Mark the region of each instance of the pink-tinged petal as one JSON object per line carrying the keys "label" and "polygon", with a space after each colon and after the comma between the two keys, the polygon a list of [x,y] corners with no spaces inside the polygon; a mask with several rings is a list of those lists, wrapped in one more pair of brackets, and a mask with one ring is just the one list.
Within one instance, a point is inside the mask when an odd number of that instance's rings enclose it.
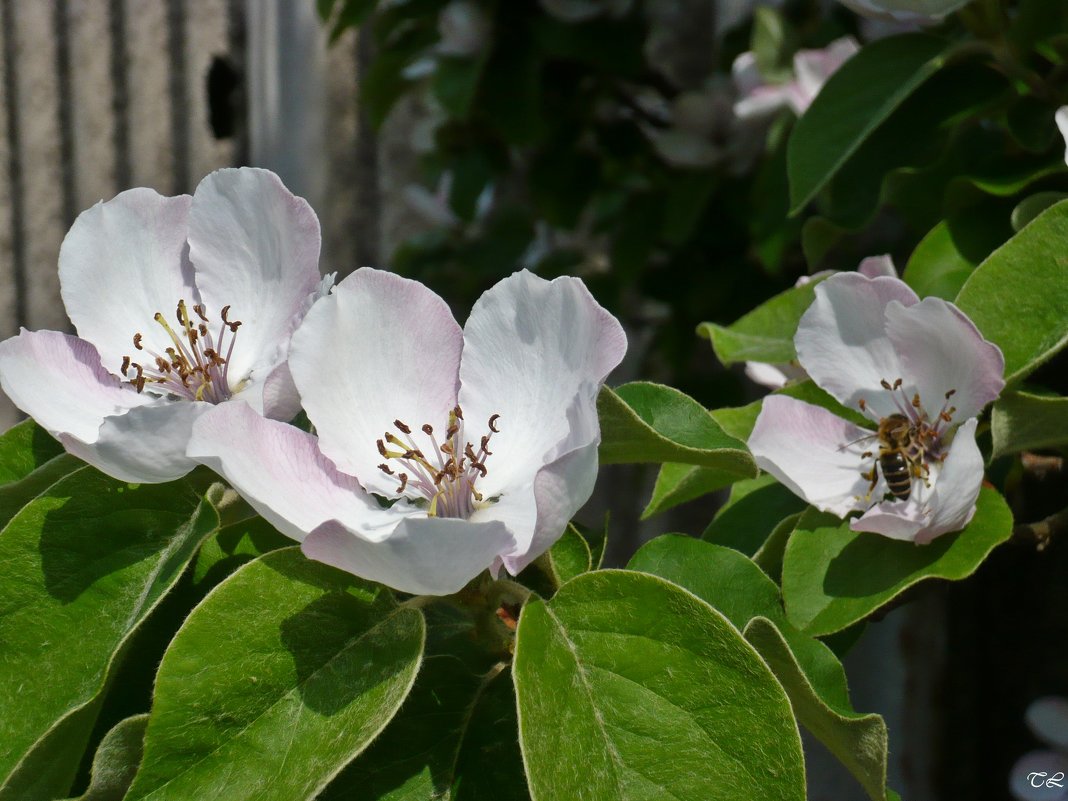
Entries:
{"label": "pink-tinged petal", "polygon": [[152,395],[138,393],[128,385],[124,385],[101,365],[99,354],[92,344],[75,336],[53,331],[22,332],[0,343],[0,385],[14,404],[54,435],[68,434],[85,443],[95,442],[102,422],[106,417],[123,413],[132,408],[158,401]]}
{"label": "pink-tinged petal", "polygon": [[768,116],[779,110],[788,106],[792,107],[797,101],[794,90],[788,85],[767,85],[757,87],[735,102],[733,109],[735,116],[741,120],[756,119]]}
{"label": "pink-tinged petal", "polygon": [[745,51],[736,57],[732,65],[731,74],[737,93],[743,96],[748,94],[765,84],[765,80],[759,69],[755,53],[751,51]]}
{"label": "pink-tinged petal", "polygon": [[799,93],[804,99],[804,106],[794,109],[799,113],[803,113],[815,98],[831,75],[836,71],[859,50],[859,45],[853,38],[847,36],[834,41],[825,48],[813,50],[799,50],[794,57],[794,69]]}
{"label": "pink-tinged petal", "polygon": [[162,401],[155,405],[137,407],[123,414],[106,418],[100,427],[96,441],[89,445],[67,434],[59,437],[67,450],[110,476],[133,483],[164,483],[183,477],[196,466],[196,462],[185,455],[194,422],[212,407],[208,402]]}
{"label": "pink-tinged petal", "polygon": [[293,338],[289,365],[308,414],[320,438],[320,449],[343,470],[356,476],[367,490],[393,496],[398,482],[384,475],[377,467],[384,461],[375,444],[387,430],[395,433],[394,420],[401,420],[415,432],[428,423],[441,438],[456,403],[459,365],[464,336],[445,302],[422,284],[384,271],[361,268],[342,281],[329,296],[315,304]]}
{"label": "pink-tinged petal", "polygon": [[231,387],[250,376],[258,383],[266,379],[268,372],[285,358],[288,341],[320,279],[318,269],[320,234],[318,221],[308,202],[290,193],[275,174],[261,168],[220,169],[204,178],[195,191],[189,216],[189,254],[196,271],[196,281],[213,329],[220,324],[221,308],[230,305],[229,319],[242,321],[228,369]]}
{"label": "pink-tinged petal", "polygon": [[387,538],[373,542],[336,521],[330,521],[313,531],[302,544],[302,551],[310,558],[333,566],[363,578],[381,583],[403,592],[422,595],[445,595],[457,592],[480,573],[490,567],[497,555],[513,548],[512,537],[501,522],[475,523],[463,520],[446,518],[407,517],[401,520]]}
{"label": "pink-tinged petal", "polygon": [[891,256],[887,254],[867,257],[861,261],[857,269],[857,272],[869,278],[874,278],[882,276],[898,278],[898,273]]}
{"label": "pink-tinged petal", "polygon": [[548,549],[559,539],[571,519],[592,494],[597,475],[597,443],[593,443],[573,451],[549,464],[538,473],[533,487],[537,517],[535,529],[529,541],[517,543],[516,549],[504,556],[503,563],[509,572],[516,575]]}
{"label": "pink-tinged petal", "polygon": [[946,392],[956,390],[951,402],[957,409],[955,420],[962,420],[976,415],[999,395],[1004,385],[1004,358],[999,348],[983,338],[973,323],[953,304],[936,297],[929,297],[910,307],[890,303],[886,310],[887,335],[900,356],[904,375],[920,394],[923,407],[933,416],[942,406]]}
{"label": "pink-tinged petal", "polygon": [[1055,112],[1055,121],[1062,138],[1064,140],[1066,149],[1065,156],[1065,161],[1068,165],[1068,106],[1062,106]]}
{"label": "pink-tinged petal", "polygon": [[398,512],[384,509],[361,489],[356,479],[341,472],[320,452],[315,437],[285,423],[263,418],[243,402],[234,401],[214,406],[195,426],[187,450],[189,456],[223,476],[254,509],[285,535],[300,542],[311,531],[329,520],[338,520],[348,525],[385,536],[402,516]]}
{"label": "pink-tinged petal", "polygon": [[188,219],[191,200],[190,196],[164,197],[145,187],[124,191],[111,200],[99,203],[80,214],[65,237],[59,253],[59,277],[64,305],[80,336],[95,346],[107,371],[118,374],[124,356],[138,357],[132,339],[140,331],[145,347],[160,353],[172,343],[161,326],[152,319],[158,311],[174,326],[176,306],[181,298],[195,303],[195,288],[186,250]]}
{"label": "pink-tinged petal", "polygon": [[[271,371],[262,385],[262,394],[261,399],[263,415],[271,419],[278,420],[285,422],[292,420],[299,412],[301,408],[301,400],[287,362],[283,362]],[[255,407],[242,393],[241,398]]]}
{"label": "pink-tinged petal", "polygon": [[1049,745],[1062,751],[1068,752],[1068,698],[1057,696],[1048,696],[1036,700],[1029,705],[1025,713],[1025,719],[1028,726],[1034,735]]}
{"label": "pink-tinged petal", "polygon": [[891,539],[914,542],[927,523],[927,517],[916,498],[911,498],[905,502],[898,500],[881,502],[872,507],[861,516],[849,524],[852,531],[876,533]]}
{"label": "pink-tinged petal", "polygon": [[841,272],[823,281],[815,288],[815,300],[801,318],[795,338],[799,362],[817,384],[849,408],[858,409],[861,398],[867,402],[869,417],[876,421],[898,411],[893,397],[879,386],[882,379],[893,382],[900,377],[907,377],[898,354],[886,331],[884,314],[888,303],[895,301],[909,307],[920,300],[904,282],[888,277],[868,278],[856,272]]}
{"label": "pink-tinged petal", "polygon": [[[783,395],[771,395],[765,399],[748,443],[758,465],[771,474],[800,497],[821,510],[843,517],[850,512],[864,507],[870,482],[861,475],[873,467],[874,457],[861,457],[864,452],[878,450],[873,432],[862,429],[822,408]],[[880,476],[871,497],[880,498],[885,491],[885,483]]]}
{"label": "pink-tinged petal", "polygon": [[930,518],[927,525],[917,536],[917,543],[924,544],[943,534],[960,530],[970,523],[976,508],[976,503],[982,484],[984,469],[983,457],[975,440],[975,433],[978,422],[977,418],[971,418],[957,428],[947,456],[934,484],[929,502]]}
{"label": "pink-tinged petal", "polygon": [[580,279],[564,277],[546,281],[524,270],[500,281],[476,302],[464,331],[464,347],[460,370],[459,401],[465,416],[465,436],[475,444],[487,429],[491,415],[500,415],[490,446],[493,455],[487,460],[488,475],[479,481],[479,490],[489,497],[509,487],[530,484],[536,472],[552,461],[599,438],[595,409],[597,393],[607,374],[619,364],[626,350],[626,337],[618,321],[594,300]]}
{"label": "pink-tinged petal", "polygon": [[[1028,752],[1014,764],[1009,777],[1009,788],[1013,797],[1019,801],[1065,801],[1068,797],[1068,783],[1065,779],[1068,775],[1068,754],[1054,751],[1043,750]],[[1059,773],[1063,775],[1052,783],[1047,783]]]}
{"label": "pink-tinged petal", "polygon": [[873,18],[920,25],[937,23],[946,15],[966,4],[969,0],[839,0],[843,4],[862,15]]}

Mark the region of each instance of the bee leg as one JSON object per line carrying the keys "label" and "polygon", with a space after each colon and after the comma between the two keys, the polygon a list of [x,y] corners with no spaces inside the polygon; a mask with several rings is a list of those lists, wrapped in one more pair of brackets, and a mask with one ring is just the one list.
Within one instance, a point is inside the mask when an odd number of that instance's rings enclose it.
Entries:
{"label": "bee leg", "polygon": [[874,465],[869,471],[860,473],[862,477],[870,482],[867,493],[863,498],[865,503],[870,502],[874,490],[878,481],[877,473]]}

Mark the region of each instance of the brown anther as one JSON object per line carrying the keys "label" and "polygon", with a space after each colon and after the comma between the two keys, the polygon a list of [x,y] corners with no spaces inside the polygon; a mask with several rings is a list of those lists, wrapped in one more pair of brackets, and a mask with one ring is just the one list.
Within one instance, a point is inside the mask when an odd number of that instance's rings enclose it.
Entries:
{"label": "brown anther", "polygon": [[881,378],[880,383],[883,388],[887,390],[892,390],[893,388],[887,380]]}
{"label": "brown anther", "polygon": [[488,471],[484,464],[476,461],[472,461],[471,467],[475,469],[479,472],[482,477],[486,476]]}
{"label": "brown anther", "polygon": [[130,356],[124,356],[120,370],[121,374],[125,375],[129,369],[131,362]]}
{"label": "brown anther", "polygon": [[386,464],[385,463],[378,465],[379,469],[388,475],[393,475],[394,471]]}
{"label": "brown anther", "polygon": [[957,390],[956,389],[952,389],[945,393],[945,399],[947,400],[955,394],[956,394]]}
{"label": "brown anther", "polygon": [[431,436],[433,435],[433,427],[429,424],[425,424],[420,428],[426,435]]}
{"label": "brown anther", "polygon": [[944,422],[948,423],[952,421],[952,418],[950,414],[946,412],[942,412],[939,416]]}
{"label": "brown anther", "polygon": [[208,336],[208,330],[207,326],[202,322],[198,327],[201,336]]}
{"label": "brown anther", "polygon": [[895,390],[902,386],[903,380],[902,378],[897,378],[899,379],[896,379],[893,385],[893,389]]}
{"label": "brown anther", "polygon": [[861,411],[865,411],[867,406],[866,402],[862,397],[858,402],[858,406]]}
{"label": "brown anther", "polygon": [[921,407],[921,401],[920,396],[917,392],[912,399],[911,403],[917,409]]}
{"label": "brown anther", "polygon": [[413,459],[422,458],[422,454],[417,450],[409,450],[404,453],[402,458],[410,460]]}
{"label": "brown anther", "polygon": [[477,457],[474,452],[473,447],[471,443],[467,443],[464,450],[466,457],[470,459],[472,463],[477,463]]}
{"label": "brown anther", "polygon": [[866,451],[861,454],[861,459],[869,458],[873,456],[873,452],[871,451]]}
{"label": "brown anther", "polygon": [[453,454],[453,447],[450,442],[446,441],[440,446],[440,450],[451,457]]}
{"label": "brown anther", "polygon": [[499,429],[495,425],[496,421],[500,418],[500,414],[494,414],[489,418],[488,425],[492,433],[499,433]]}
{"label": "brown anther", "polygon": [[195,304],[192,308],[199,318],[204,322],[208,322],[208,318],[206,315],[205,310],[203,304]]}
{"label": "brown anther", "polygon": [[407,435],[411,433],[411,428],[398,419],[394,421],[394,426],[403,433]]}
{"label": "brown anther", "polygon": [[489,435],[485,435],[481,438],[480,447],[482,452],[488,456],[493,455],[488,449]]}
{"label": "brown anther", "polygon": [[399,473],[398,477],[400,481],[400,485],[396,491],[400,493],[404,492],[408,481],[408,475],[405,473]]}
{"label": "brown anther", "polygon": [[133,344],[136,350],[143,350],[142,341],[142,333],[135,333],[133,340]]}
{"label": "brown anther", "polygon": [[482,494],[480,493],[472,487],[471,491],[474,498],[477,502],[482,502],[483,498]]}
{"label": "brown anther", "polygon": [[449,426],[446,432],[446,439],[450,440],[458,433],[459,427],[454,424]]}
{"label": "brown anther", "polygon": [[379,439],[377,442],[377,447],[380,454],[385,457],[389,459],[388,454],[383,440]]}
{"label": "brown anther", "polygon": [[461,407],[458,405],[453,409],[453,413],[457,419],[462,420],[464,419]]}

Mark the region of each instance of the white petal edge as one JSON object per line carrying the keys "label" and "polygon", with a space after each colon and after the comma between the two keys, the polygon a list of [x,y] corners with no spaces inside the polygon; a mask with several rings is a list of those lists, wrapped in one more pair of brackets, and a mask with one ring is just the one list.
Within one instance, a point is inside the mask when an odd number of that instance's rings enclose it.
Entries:
{"label": "white petal edge", "polygon": [[491,442],[492,455],[487,461],[488,475],[478,481],[479,490],[490,497],[509,487],[532,483],[535,474],[549,463],[599,436],[596,418],[588,413],[605,378],[620,363],[626,350],[626,336],[619,322],[595,301],[581,280],[564,276],[549,282],[523,269],[496,284],[476,301],[464,330],[464,347],[461,361],[459,402],[464,411],[466,438],[477,444],[492,415],[501,415]]}
{"label": "white petal edge", "polygon": [[[864,498],[871,483],[860,474],[872,468],[874,457],[861,458],[864,451],[878,451],[873,432],[861,428],[820,407],[781,395],[772,395],[765,398],[748,443],[758,465],[800,497],[819,509],[844,518],[851,511],[864,508]],[[881,475],[871,497],[881,497],[886,490]]]}
{"label": "white petal edge", "polygon": [[293,337],[289,366],[307,413],[316,428],[322,450],[339,468],[356,476],[367,490],[393,497],[398,481],[383,474],[377,466],[384,461],[375,444],[400,419],[420,437],[419,427],[429,423],[440,437],[447,426],[449,411],[455,406],[463,335],[445,301],[420,283],[383,271],[362,267],[339,283],[328,297],[316,302]]}
{"label": "white petal edge", "polygon": [[67,450],[112,477],[132,483],[164,483],[183,477],[197,465],[185,454],[193,426],[198,417],[212,407],[208,403],[180,401],[165,401],[156,405],[136,407],[123,414],[106,418],[100,427],[95,443],[86,444],[68,435],[58,437]]}
{"label": "white petal edge", "polygon": [[890,277],[869,278],[856,272],[843,272],[831,276],[816,286],[814,301],[801,318],[794,341],[800,364],[820,387],[851,409],[858,409],[860,399],[867,401],[867,416],[876,421],[899,410],[890,394],[879,386],[882,379],[891,382],[904,375],[901,360],[886,332],[885,308],[893,300],[909,307],[920,300],[904,282]]}
{"label": "white petal edge", "polygon": [[95,442],[102,422],[107,417],[123,413],[132,408],[158,402],[152,395],[136,393],[132,387],[122,384],[101,365],[99,353],[91,343],[72,335],[51,331],[30,332],[23,329],[19,334],[0,343],[0,386],[15,405],[53,435],[67,434],[84,443]]}
{"label": "white petal edge", "polygon": [[512,538],[503,523],[495,521],[480,524],[459,519],[407,517],[401,520],[388,538],[375,542],[369,541],[336,521],[328,522],[313,531],[303,542],[302,549],[306,556],[366,579],[384,584],[400,591],[420,595],[446,595],[455,593],[492,564],[497,555],[513,548]]}
{"label": "white petal edge", "polygon": [[1066,149],[1065,156],[1065,163],[1068,164],[1068,106],[1062,106],[1056,111],[1054,116],[1056,124],[1063,140],[1064,140]]}
{"label": "white petal edge", "polygon": [[320,245],[320,231],[317,217],[305,199],[292,195],[273,171],[254,168],[228,168],[215,171],[204,178],[195,190],[189,214],[189,255],[194,266],[197,286],[203,299],[213,332],[220,323],[221,308],[230,304],[230,319],[242,321],[228,368],[231,387],[248,378],[260,384],[286,356],[289,338],[301,317],[308,297],[319,284],[318,260]]}
{"label": "white petal edge", "polygon": [[907,308],[897,303],[888,304],[886,310],[887,334],[899,355],[903,371],[920,395],[925,409],[934,418],[944,403],[946,391],[956,391],[950,401],[957,409],[956,420],[966,419],[976,415],[999,395],[1004,386],[1004,358],[999,348],[984,338],[969,318],[953,304],[936,297],[929,297]]}
{"label": "white petal edge", "polygon": [[232,401],[215,407],[198,421],[188,445],[187,455],[224,477],[253,508],[286,536],[298,541],[328,520],[339,520],[382,537],[387,536],[402,516],[396,512],[382,508],[362,490],[355,478],[340,472],[320,451],[315,437],[285,423],[263,418],[242,401]]}
{"label": "white petal edge", "polygon": [[59,277],[64,305],[80,337],[94,344],[106,369],[117,375],[124,356],[138,357],[132,343],[135,333],[142,333],[145,346],[159,353],[172,344],[162,327],[153,318],[158,311],[173,325],[178,301],[196,302],[192,270],[185,252],[190,196],[165,197],[146,187],[123,191],[112,200],[98,203],[78,216],[63,241],[59,255]]}

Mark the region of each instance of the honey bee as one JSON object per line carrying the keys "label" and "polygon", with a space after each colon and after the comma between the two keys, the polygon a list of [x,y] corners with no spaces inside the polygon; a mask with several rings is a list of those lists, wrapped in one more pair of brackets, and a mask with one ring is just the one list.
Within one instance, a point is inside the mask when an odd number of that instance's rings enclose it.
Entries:
{"label": "honey bee", "polygon": [[[903,414],[893,414],[881,419],[875,436],[880,444],[876,463],[884,478],[891,495],[900,500],[908,500],[911,493],[912,479],[916,477],[923,478],[927,470],[924,460],[926,451],[919,428]],[[864,476],[870,481],[869,496],[877,482],[876,465]],[[872,456],[870,451],[862,456]]]}

